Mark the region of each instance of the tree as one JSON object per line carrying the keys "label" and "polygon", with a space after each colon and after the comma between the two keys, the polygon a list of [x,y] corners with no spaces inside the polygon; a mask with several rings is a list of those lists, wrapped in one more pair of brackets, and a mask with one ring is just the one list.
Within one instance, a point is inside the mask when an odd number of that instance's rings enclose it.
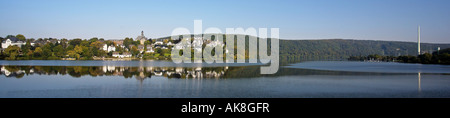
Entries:
{"label": "tree", "polygon": [[68,52],[67,50],[67,53],[69,57],[79,59],[80,57],[81,56],[77,53],[75,53],[77,52],[73,50],[69,50]]}
{"label": "tree", "polygon": [[77,39],[70,40],[69,43],[69,44],[74,46],[82,44],[81,43],[82,39],[77,38]]}
{"label": "tree", "polygon": [[155,52],[156,51],[158,53],[162,53],[162,49],[160,48],[156,48]]}
{"label": "tree", "polygon": [[54,54],[55,52],[55,56],[59,57],[63,57],[64,55],[64,50],[62,46],[63,45],[57,45],[59,46],[55,46],[53,49]]}
{"label": "tree", "polygon": [[5,39],[11,38],[16,36],[13,35],[7,35]]}
{"label": "tree", "polygon": [[82,54],[83,50],[82,46],[77,45],[76,47],[75,45],[74,51],[78,54]]}
{"label": "tree", "polygon": [[30,50],[26,53],[26,57],[27,55],[28,59],[33,59],[31,57],[33,56],[33,52],[34,51]]}
{"label": "tree", "polygon": [[41,54],[46,57],[50,57],[54,55],[53,54],[52,50],[54,46],[52,43],[46,43],[42,48],[43,53]]}
{"label": "tree", "polygon": [[92,42],[90,45],[90,47],[93,47],[99,49],[103,47],[104,43],[100,41],[94,41],[96,42]]}
{"label": "tree", "polygon": [[20,34],[16,35],[16,38],[22,41],[25,41],[26,39],[24,35]]}
{"label": "tree", "polygon": [[89,41],[85,40],[84,40],[79,44],[82,46],[89,47],[90,43]]}
{"label": "tree", "polygon": [[33,54],[35,57],[39,57],[42,56],[43,50],[42,51],[41,47],[36,47],[36,48]]}
{"label": "tree", "polygon": [[139,54],[139,51],[137,47],[136,46],[132,46],[131,48],[131,52],[133,56],[135,56]]}
{"label": "tree", "polygon": [[426,64],[430,64],[432,61],[432,55],[428,53],[424,53],[426,54],[419,55],[418,57],[420,61],[420,63]]}
{"label": "tree", "polygon": [[14,46],[9,46],[9,47],[5,49],[5,51],[7,55],[8,56],[10,56],[6,58],[9,60],[15,60],[16,58],[19,54],[20,48],[18,46],[12,45]]}
{"label": "tree", "polygon": [[27,40],[25,45],[21,47],[22,51],[22,52],[26,53],[30,50],[32,46],[31,45],[30,40]]}
{"label": "tree", "polygon": [[94,37],[90,39],[89,40],[90,43],[95,42],[99,40],[97,37]]}
{"label": "tree", "polygon": [[131,38],[126,37],[123,42],[123,45],[127,48],[131,49],[132,48],[128,46],[131,44],[133,44],[133,39]]}
{"label": "tree", "polygon": [[151,40],[148,40],[144,42],[144,45],[151,45],[152,44]]}

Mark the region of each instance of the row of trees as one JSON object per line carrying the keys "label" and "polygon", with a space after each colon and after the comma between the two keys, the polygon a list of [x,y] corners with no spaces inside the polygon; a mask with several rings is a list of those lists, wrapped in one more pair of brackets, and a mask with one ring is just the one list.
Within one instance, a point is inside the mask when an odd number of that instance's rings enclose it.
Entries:
{"label": "row of trees", "polygon": [[370,60],[385,61],[391,61],[409,63],[413,63],[432,64],[444,64],[449,65],[450,63],[450,48],[449,48],[442,50],[433,52],[432,54],[428,53],[423,54],[416,56],[406,55],[408,56],[396,56],[398,57],[392,56],[370,55],[368,56],[352,56],[347,60],[358,61]]}
{"label": "row of trees", "polygon": [[[26,41],[26,44],[20,46],[12,45],[6,48],[1,54],[0,58],[10,60],[26,60],[30,59],[49,60],[55,60],[63,58],[89,59],[91,59],[96,56],[99,57],[108,56],[107,52],[101,50],[103,44],[108,43],[113,43],[109,41],[104,41],[104,39],[92,38],[88,40],[76,39],[71,40],[63,39],[57,40],[59,39],[40,39],[36,40],[32,39],[27,39],[22,35],[18,35],[14,37],[19,38],[17,39]],[[30,42],[34,42],[35,44],[33,47]],[[10,38],[11,36],[6,37]]]}
{"label": "row of trees", "polygon": [[[5,48],[0,55],[0,59],[13,60],[58,60],[64,58],[73,58],[79,60],[89,60],[95,57],[112,57],[112,52],[107,52],[102,49],[105,44],[109,46],[116,46],[116,52],[122,54],[125,52],[130,52],[134,56],[143,56],[147,59],[165,59],[169,58],[171,53],[170,49],[155,49],[155,53],[145,54],[141,54],[138,48],[140,41],[135,41],[131,38],[125,38],[123,42],[124,48],[117,45],[112,41],[105,40],[101,38],[100,39],[95,37],[90,39],[79,39],[79,38],[71,40],[63,39],[47,39],[49,38],[34,40],[36,39],[27,39],[22,35],[20,34],[15,36],[9,35],[5,38],[0,37],[0,41],[6,40],[8,38],[14,37],[22,41],[26,42],[26,44],[19,47],[14,45],[7,47],[1,47]],[[145,45],[150,45],[156,41],[152,40],[145,41]],[[144,46],[144,50],[147,50],[147,46]],[[172,41],[170,40],[165,40],[165,42]],[[35,42],[34,46],[30,43]]]}
{"label": "row of trees", "polygon": [[108,54],[104,51],[100,49],[104,44],[97,38],[92,38],[89,40],[76,39],[72,40],[58,40],[54,39],[50,40],[43,40],[44,43],[37,43],[33,46],[31,45],[32,39],[26,39],[26,44],[21,46],[20,49],[18,46],[14,45],[7,47],[2,54],[3,58],[9,60],[26,60],[30,59],[49,60],[56,60],[64,58],[88,59],[92,59],[93,56],[105,56]]}

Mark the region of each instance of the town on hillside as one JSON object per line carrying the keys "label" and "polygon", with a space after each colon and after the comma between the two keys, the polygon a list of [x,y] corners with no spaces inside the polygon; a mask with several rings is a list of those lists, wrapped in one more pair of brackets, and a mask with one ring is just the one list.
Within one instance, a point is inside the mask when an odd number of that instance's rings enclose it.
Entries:
{"label": "town on hillside", "polygon": [[[183,49],[187,46],[197,47],[195,46],[205,47],[206,44],[214,47],[219,46],[224,47],[225,43],[217,40],[213,41],[210,39],[203,39],[202,37],[200,41],[193,38],[189,39],[187,38],[171,39],[171,37],[152,39],[144,36],[144,31],[142,31],[140,35],[135,38],[128,38],[117,40],[106,40],[102,38],[80,39],[79,38],[70,40],[66,39],[45,38],[33,39],[34,38],[27,39],[23,34],[13,35],[9,35],[4,38],[0,37],[1,43],[1,52],[0,59],[11,60],[30,60],[34,59],[43,60],[81,60],[104,59],[148,59],[169,60],[171,57],[171,49]],[[183,40],[191,40],[184,44],[180,43]]]}

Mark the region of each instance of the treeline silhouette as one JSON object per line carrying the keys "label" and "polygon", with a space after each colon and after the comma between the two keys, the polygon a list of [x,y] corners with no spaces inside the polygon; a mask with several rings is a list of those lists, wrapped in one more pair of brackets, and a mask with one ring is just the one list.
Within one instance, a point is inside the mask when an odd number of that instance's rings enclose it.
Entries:
{"label": "treeline silhouette", "polygon": [[354,61],[390,61],[394,62],[413,63],[432,64],[441,64],[450,65],[450,48],[449,48],[438,51],[434,51],[433,53],[426,53],[416,56],[409,55],[403,56],[383,56],[375,54],[376,55],[360,56],[352,56],[347,60]]}

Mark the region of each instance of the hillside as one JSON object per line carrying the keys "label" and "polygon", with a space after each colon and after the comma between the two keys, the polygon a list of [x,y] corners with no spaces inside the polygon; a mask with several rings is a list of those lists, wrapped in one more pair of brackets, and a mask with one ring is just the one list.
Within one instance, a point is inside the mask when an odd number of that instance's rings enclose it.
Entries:
{"label": "hillside", "polygon": [[[372,54],[376,54],[389,56],[410,55],[417,55],[417,43],[413,42],[386,41],[362,40],[354,40],[332,39],[328,39],[326,40],[280,40],[280,59],[284,61],[301,60],[344,60],[351,56],[364,56]],[[422,43],[421,46],[422,52],[429,52],[436,51],[439,46],[441,49],[450,48],[450,44],[438,44]]]}
{"label": "hillside", "polygon": [[[339,39],[303,40],[290,40],[280,39],[280,58],[281,62],[292,62],[308,60],[347,60],[351,56],[365,56],[375,54],[386,56],[417,55],[417,43],[415,42],[386,41],[367,40]],[[450,48],[450,44],[440,44],[422,43],[421,48],[422,52],[426,52],[431,53],[437,50],[437,47],[440,47],[441,49]],[[248,48],[248,45],[254,45],[252,44],[248,44],[248,41],[246,41],[246,48]],[[246,36],[246,40],[248,40],[249,36]],[[226,36],[224,34],[224,41]],[[170,38],[168,37],[162,37],[165,38]],[[191,35],[192,37],[195,35]]]}

